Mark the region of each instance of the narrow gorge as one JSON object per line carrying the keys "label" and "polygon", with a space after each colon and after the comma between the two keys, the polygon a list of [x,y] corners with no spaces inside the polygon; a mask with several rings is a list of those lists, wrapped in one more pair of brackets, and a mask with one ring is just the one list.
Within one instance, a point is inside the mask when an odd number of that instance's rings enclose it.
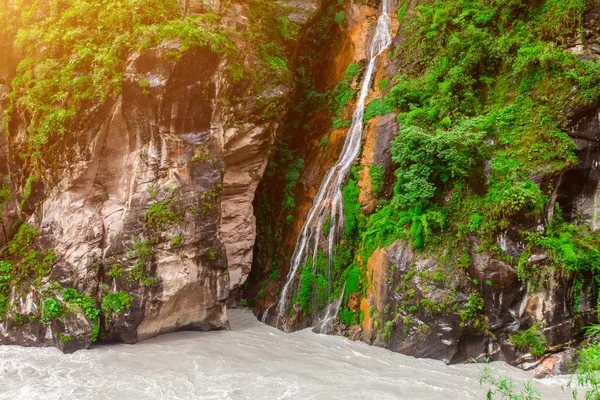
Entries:
{"label": "narrow gorge", "polygon": [[[0,344],[56,348],[67,354],[112,343],[132,344],[177,331],[229,331],[235,340],[243,340],[230,321],[231,311],[247,330],[267,335],[239,309],[251,309],[256,319],[308,344],[308,332],[338,336],[405,355],[453,364],[503,362],[527,372],[532,379],[572,374],[587,398],[600,398],[600,230],[600,3],[596,0],[209,0],[0,0],[0,216]],[[494,376],[484,376],[492,394],[508,396]],[[526,386],[521,398],[537,399]]]}

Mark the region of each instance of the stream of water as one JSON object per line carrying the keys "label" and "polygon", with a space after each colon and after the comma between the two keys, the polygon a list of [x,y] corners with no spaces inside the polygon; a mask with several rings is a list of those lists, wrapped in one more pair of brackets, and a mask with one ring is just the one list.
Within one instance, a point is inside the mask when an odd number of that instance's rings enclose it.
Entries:
{"label": "stream of water", "polygon": [[314,272],[321,234],[324,222],[330,217],[330,231],[328,237],[329,275],[329,286],[331,291],[331,270],[334,246],[339,243],[339,237],[344,225],[344,214],[341,188],[348,176],[352,164],[360,152],[363,129],[363,119],[366,99],[369,93],[377,59],[382,52],[391,44],[391,21],[389,15],[389,9],[388,0],[383,0],[375,31],[368,48],[368,65],[366,69],[348,133],[345,139],[343,149],[339,158],[332,168],[328,170],[322,182],[318,193],[314,200],[305,222],[298,236],[286,283],[282,289],[278,309],[280,315],[286,313],[289,303],[290,289],[296,280],[299,267],[305,264],[312,256],[312,267]]}
{"label": "stream of water", "polygon": [[[392,399],[485,399],[487,387],[479,385],[481,366],[472,364],[448,366],[438,361],[412,358],[338,336],[317,335],[308,330],[288,334],[260,323],[249,310],[231,310],[230,315],[232,331],[186,332],[168,334],[133,345],[120,344],[99,346],[67,355],[54,348],[26,348],[14,346],[0,346],[0,399],[12,400],[61,399],[67,400],[122,399],[126,400],[179,399],[246,399],[250,400],[299,399],[375,399],[379,400]],[[555,377],[551,379],[534,381],[533,385],[542,392],[545,400],[570,399],[559,388],[567,383],[567,377]],[[491,363],[493,369],[521,384],[531,378],[529,374],[501,363]]]}

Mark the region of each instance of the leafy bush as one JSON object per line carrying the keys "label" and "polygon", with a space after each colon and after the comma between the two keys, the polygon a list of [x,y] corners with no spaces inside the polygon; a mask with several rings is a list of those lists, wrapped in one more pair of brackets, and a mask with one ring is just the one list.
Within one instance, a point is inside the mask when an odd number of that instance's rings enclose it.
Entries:
{"label": "leafy bush", "polygon": [[104,296],[102,300],[101,308],[105,313],[109,315],[114,314],[120,314],[124,313],[125,309],[129,308],[133,301],[133,297],[127,293],[120,291],[118,292],[110,293]]}
{"label": "leafy bush", "polygon": [[46,325],[50,324],[53,320],[61,317],[63,313],[63,308],[59,301],[52,297],[44,300],[42,304],[41,317],[40,319],[42,323]]}
{"label": "leafy bush", "polygon": [[156,231],[162,230],[165,226],[175,224],[181,222],[181,213],[170,209],[171,199],[167,199],[167,200],[149,205],[149,207],[144,216],[144,219],[150,228]]}

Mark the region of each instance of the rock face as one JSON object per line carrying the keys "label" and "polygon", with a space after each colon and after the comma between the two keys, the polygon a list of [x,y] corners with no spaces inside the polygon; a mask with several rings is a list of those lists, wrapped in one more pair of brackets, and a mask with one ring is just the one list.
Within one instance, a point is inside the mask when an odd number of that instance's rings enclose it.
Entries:
{"label": "rock face", "polygon": [[[224,329],[229,327],[226,308],[230,293],[237,291],[244,282],[250,270],[255,233],[255,222],[252,203],[256,187],[265,169],[273,140],[293,83],[289,75],[282,74],[276,84],[257,85],[251,76],[233,79],[229,59],[205,46],[182,50],[179,40],[170,40],[143,52],[130,54],[123,77],[121,94],[101,104],[100,116],[76,137],[69,163],[54,176],[58,182],[52,186],[35,181],[24,204],[7,205],[3,214],[4,226],[11,226],[20,212],[31,234],[25,244],[30,255],[47,256],[49,270],[27,285],[10,289],[8,314],[0,322],[0,344],[53,345],[67,352],[89,347],[94,340],[132,343],[170,331]],[[237,23],[244,18],[241,5],[226,6],[222,1],[187,1],[180,6],[188,13],[223,13],[223,23]],[[248,71],[260,71],[265,62],[255,57],[254,43],[243,41],[238,45],[246,52],[242,67]],[[289,13],[301,13],[305,23],[318,8],[304,5],[299,9],[289,8]],[[4,228],[2,241],[6,243],[15,233]],[[3,100],[7,91],[3,74],[0,89]],[[52,305],[61,312],[51,319]],[[10,177],[10,171],[2,169],[3,177]],[[238,296],[232,296],[231,303],[236,304]]]}
{"label": "rock face", "polygon": [[[368,262],[369,289],[365,303],[375,307],[370,313],[373,317],[365,318],[362,325],[362,340],[408,355],[438,359],[448,363],[466,362],[473,358],[480,360],[487,358],[505,361],[529,369],[535,369],[539,375],[565,370],[562,356],[552,354],[537,361],[530,356],[518,350],[509,339],[509,335],[538,323],[543,323],[542,333],[546,336],[549,349],[567,343],[595,318],[593,308],[588,299],[583,299],[580,305],[581,313],[575,311],[572,297],[560,280],[565,278],[558,276],[552,278],[547,287],[536,291],[527,290],[527,284],[519,281],[515,269],[501,261],[487,256],[474,256],[473,269],[469,272],[461,271],[426,256],[415,253],[406,241],[397,241],[391,245],[376,251]],[[482,318],[473,320],[466,318],[466,313],[478,311],[461,307],[463,302],[475,304],[475,298],[481,298]],[[392,321],[393,327],[385,338],[384,331],[373,328],[376,320],[378,327]]]}

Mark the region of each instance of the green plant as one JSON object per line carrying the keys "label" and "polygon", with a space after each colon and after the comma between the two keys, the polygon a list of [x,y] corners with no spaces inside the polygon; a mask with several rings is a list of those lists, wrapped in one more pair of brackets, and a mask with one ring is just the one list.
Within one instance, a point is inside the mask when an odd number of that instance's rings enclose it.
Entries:
{"label": "green plant", "polygon": [[371,164],[369,167],[369,173],[371,181],[373,195],[376,197],[379,197],[383,188],[384,184],[384,172],[383,167],[377,164]]}
{"label": "green plant", "polygon": [[114,279],[120,278],[123,274],[124,272],[124,268],[119,265],[118,263],[114,263],[111,267],[111,269],[107,272],[107,276]]}
{"label": "green plant", "polygon": [[384,115],[395,112],[397,110],[395,106],[389,103],[384,99],[374,99],[368,104],[365,110],[363,119],[366,123],[371,119],[376,116]]}
{"label": "green plant", "polygon": [[133,297],[127,293],[120,291],[118,292],[110,293],[104,296],[102,300],[101,307],[104,312],[108,315],[115,314],[122,314],[126,309],[130,307],[133,301]]}
{"label": "green plant", "polygon": [[384,329],[381,335],[382,340],[386,341],[386,342],[390,341],[392,333],[393,323],[393,321],[387,321],[384,326]]}
{"label": "green plant", "polygon": [[461,319],[461,326],[464,326],[467,321],[472,321],[475,328],[482,329],[486,328],[483,324],[482,320],[479,318],[483,312],[484,304],[484,299],[477,293],[471,293],[469,297],[464,305],[464,308],[459,311],[459,315]]}
{"label": "green plant", "polygon": [[335,23],[341,26],[343,22],[345,17],[345,12],[343,11],[341,11],[337,13],[334,18]]}
{"label": "green plant", "polygon": [[514,333],[509,336],[510,341],[514,344],[517,349],[523,351],[528,351],[533,357],[537,358],[545,353],[547,340],[540,328],[543,327],[539,324],[536,324],[526,330],[519,333]]}
{"label": "green plant", "polygon": [[165,226],[175,224],[181,222],[181,213],[177,211],[173,211],[169,208],[172,208],[170,197],[169,199],[156,203],[150,205],[144,216],[146,222],[150,228],[157,231],[162,230]]}
{"label": "green plant", "polygon": [[174,246],[179,246],[182,242],[183,238],[182,236],[176,236],[171,239],[171,246],[176,247]]}
{"label": "green plant", "polygon": [[40,319],[43,324],[47,325],[51,323],[54,319],[58,319],[62,316],[63,312],[63,308],[59,301],[55,298],[51,297],[44,300],[42,304],[41,311],[41,315]]}
{"label": "green plant", "polygon": [[300,171],[304,165],[304,161],[302,158],[298,158],[291,164],[285,176],[285,180],[286,184],[284,188],[283,197],[281,205],[281,211],[284,212],[291,209],[295,208],[295,203],[293,190],[300,176]]}
{"label": "green plant", "polygon": [[155,286],[158,282],[157,278],[146,275],[141,277],[142,285],[144,287],[151,287]]}
{"label": "green plant", "polygon": [[327,151],[329,140],[329,138],[325,136],[320,140],[320,144],[321,148],[323,151]]}
{"label": "green plant", "polygon": [[78,305],[84,312],[84,313],[89,320],[92,331],[91,332],[92,341],[96,341],[99,333],[99,320],[100,310],[96,306],[95,300],[91,296],[86,296],[80,293],[76,289],[68,288],[62,292],[63,301],[70,305]]}
{"label": "green plant", "polygon": [[542,400],[541,393],[533,387],[532,382],[529,381],[523,385],[523,389],[519,390],[514,382],[511,378],[501,376],[497,377],[490,368],[486,365],[481,372],[480,381],[480,386],[485,383],[490,385],[486,397],[489,400],[496,398],[503,400]]}

